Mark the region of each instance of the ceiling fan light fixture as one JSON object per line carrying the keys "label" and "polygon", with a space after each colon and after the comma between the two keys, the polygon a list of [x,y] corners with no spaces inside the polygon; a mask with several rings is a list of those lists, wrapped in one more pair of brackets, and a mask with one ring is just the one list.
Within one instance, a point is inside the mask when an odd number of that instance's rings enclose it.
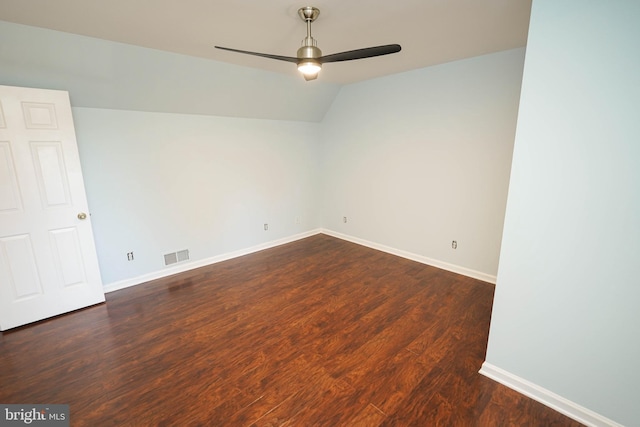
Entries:
{"label": "ceiling fan light fixture", "polygon": [[317,60],[313,59],[307,59],[298,63],[298,70],[306,76],[316,76],[321,69],[321,64]]}
{"label": "ceiling fan light fixture", "polygon": [[302,42],[302,46],[298,49],[296,57],[278,55],[247,51],[217,46],[216,48],[228,51],[251,55],[289,62],[296,63],[298,69],[307,81],[316,79],[323,63],[341,62],[374,57],[395,53],[401,51],[401,46],[397,44],[392,44],[358,49],[327,55],[323,55],[321,50],[317,47],[317,43],[311,34],[311,23],[316,20],[320,13],[318,9],[314,7],[305,7],[298,10],[299,17],[306,23],[307,30],[307,34]]}

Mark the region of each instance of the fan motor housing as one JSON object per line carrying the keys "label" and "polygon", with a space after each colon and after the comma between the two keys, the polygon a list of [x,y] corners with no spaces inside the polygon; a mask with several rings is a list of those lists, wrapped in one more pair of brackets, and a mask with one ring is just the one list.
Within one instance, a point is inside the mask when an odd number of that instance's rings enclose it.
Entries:
{"label": "fan motor housing", "polygon": [[315,46],[303,46],[298,49],[297,54],[297,58],[300,59],[314,59],[319,58],[323,55],[322,54],[321,50]]}

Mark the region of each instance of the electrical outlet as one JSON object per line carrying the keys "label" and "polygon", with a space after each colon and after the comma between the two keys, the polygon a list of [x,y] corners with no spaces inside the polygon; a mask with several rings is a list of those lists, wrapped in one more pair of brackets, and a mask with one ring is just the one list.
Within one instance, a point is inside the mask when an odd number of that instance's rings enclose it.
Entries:
{"label": "electrical outlet", "polygon": [[301,217],[297,216],[295,218],[295,224],[299,225],[301,222],[300,218]]}
{"label": "electrical outlet", "polygon": [[343,218],[343,223],[347,223],[347,218],[345,215]]}
{"label": "electrical outlet", "polygon": [[458,245],[456,240],[453,240],[451,246],[453,249],[457,249],[457,245]]}
{"label": "electrical outlet", "polygon": [[269,228],[268,223],[265,223],[264,226],[264,230],[267,231],[268,231],[268,226]]}
{"label": "electrical outlet", "polygon": [[134,259],[134,255],[133,251],[127,253],[127,260],[129,261],[133,261]]}

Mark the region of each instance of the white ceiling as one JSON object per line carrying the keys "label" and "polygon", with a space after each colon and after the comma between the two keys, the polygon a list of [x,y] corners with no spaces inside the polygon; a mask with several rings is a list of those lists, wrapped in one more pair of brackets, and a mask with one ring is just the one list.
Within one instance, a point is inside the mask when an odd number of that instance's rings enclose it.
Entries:
{"label": "white ceiling", "polygon": [[345,84],[489,53],[525,46],[532,0],[313,0],[307,3],[298,0],[56,0],[0,0],[0,20],[56,30],[262,69],[297,76],[295,64],[217,50],[214,45],[293,57],[306,33],[305,23],[297,16],[297,10],[304,6],[316,6],[322,12],[311,28],[323,55],[378,45],[397,43],[402,46],[402,52],[392,55],[348,62],[325,64],[319,78],[326,82]]}

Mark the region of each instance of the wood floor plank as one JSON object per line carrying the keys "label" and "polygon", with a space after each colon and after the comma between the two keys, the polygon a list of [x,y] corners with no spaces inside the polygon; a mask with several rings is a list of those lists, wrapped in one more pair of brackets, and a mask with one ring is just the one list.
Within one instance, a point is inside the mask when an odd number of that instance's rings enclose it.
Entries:
{"label": "wood floor plank", "polygon": [[372,404],[369,404],[359,413],[353,418],[349,422],[349,426],[356,427],[374,427],[380,425],[386,417],[386,415]]}
{"label": "wood floor plank", "polygon": [[416,356],[409,351],[405,350],[387,361],[369,380],[369,393],[365,395],[366,399],[386,414],[392,414],[402,402],[425,377],[429,371],[429,368],[416,360]]}
{"label": "wood floor plank", "polygon": [[317,236],[107,294],[107,303],[0,334],[0,403],[51,403],[70,404],[72,426],[386,426],[460,425],[465,426],[556,425],[574,427],[580,424],[477,373],[485,355],[494,289],[492,285],[324,235]]}

